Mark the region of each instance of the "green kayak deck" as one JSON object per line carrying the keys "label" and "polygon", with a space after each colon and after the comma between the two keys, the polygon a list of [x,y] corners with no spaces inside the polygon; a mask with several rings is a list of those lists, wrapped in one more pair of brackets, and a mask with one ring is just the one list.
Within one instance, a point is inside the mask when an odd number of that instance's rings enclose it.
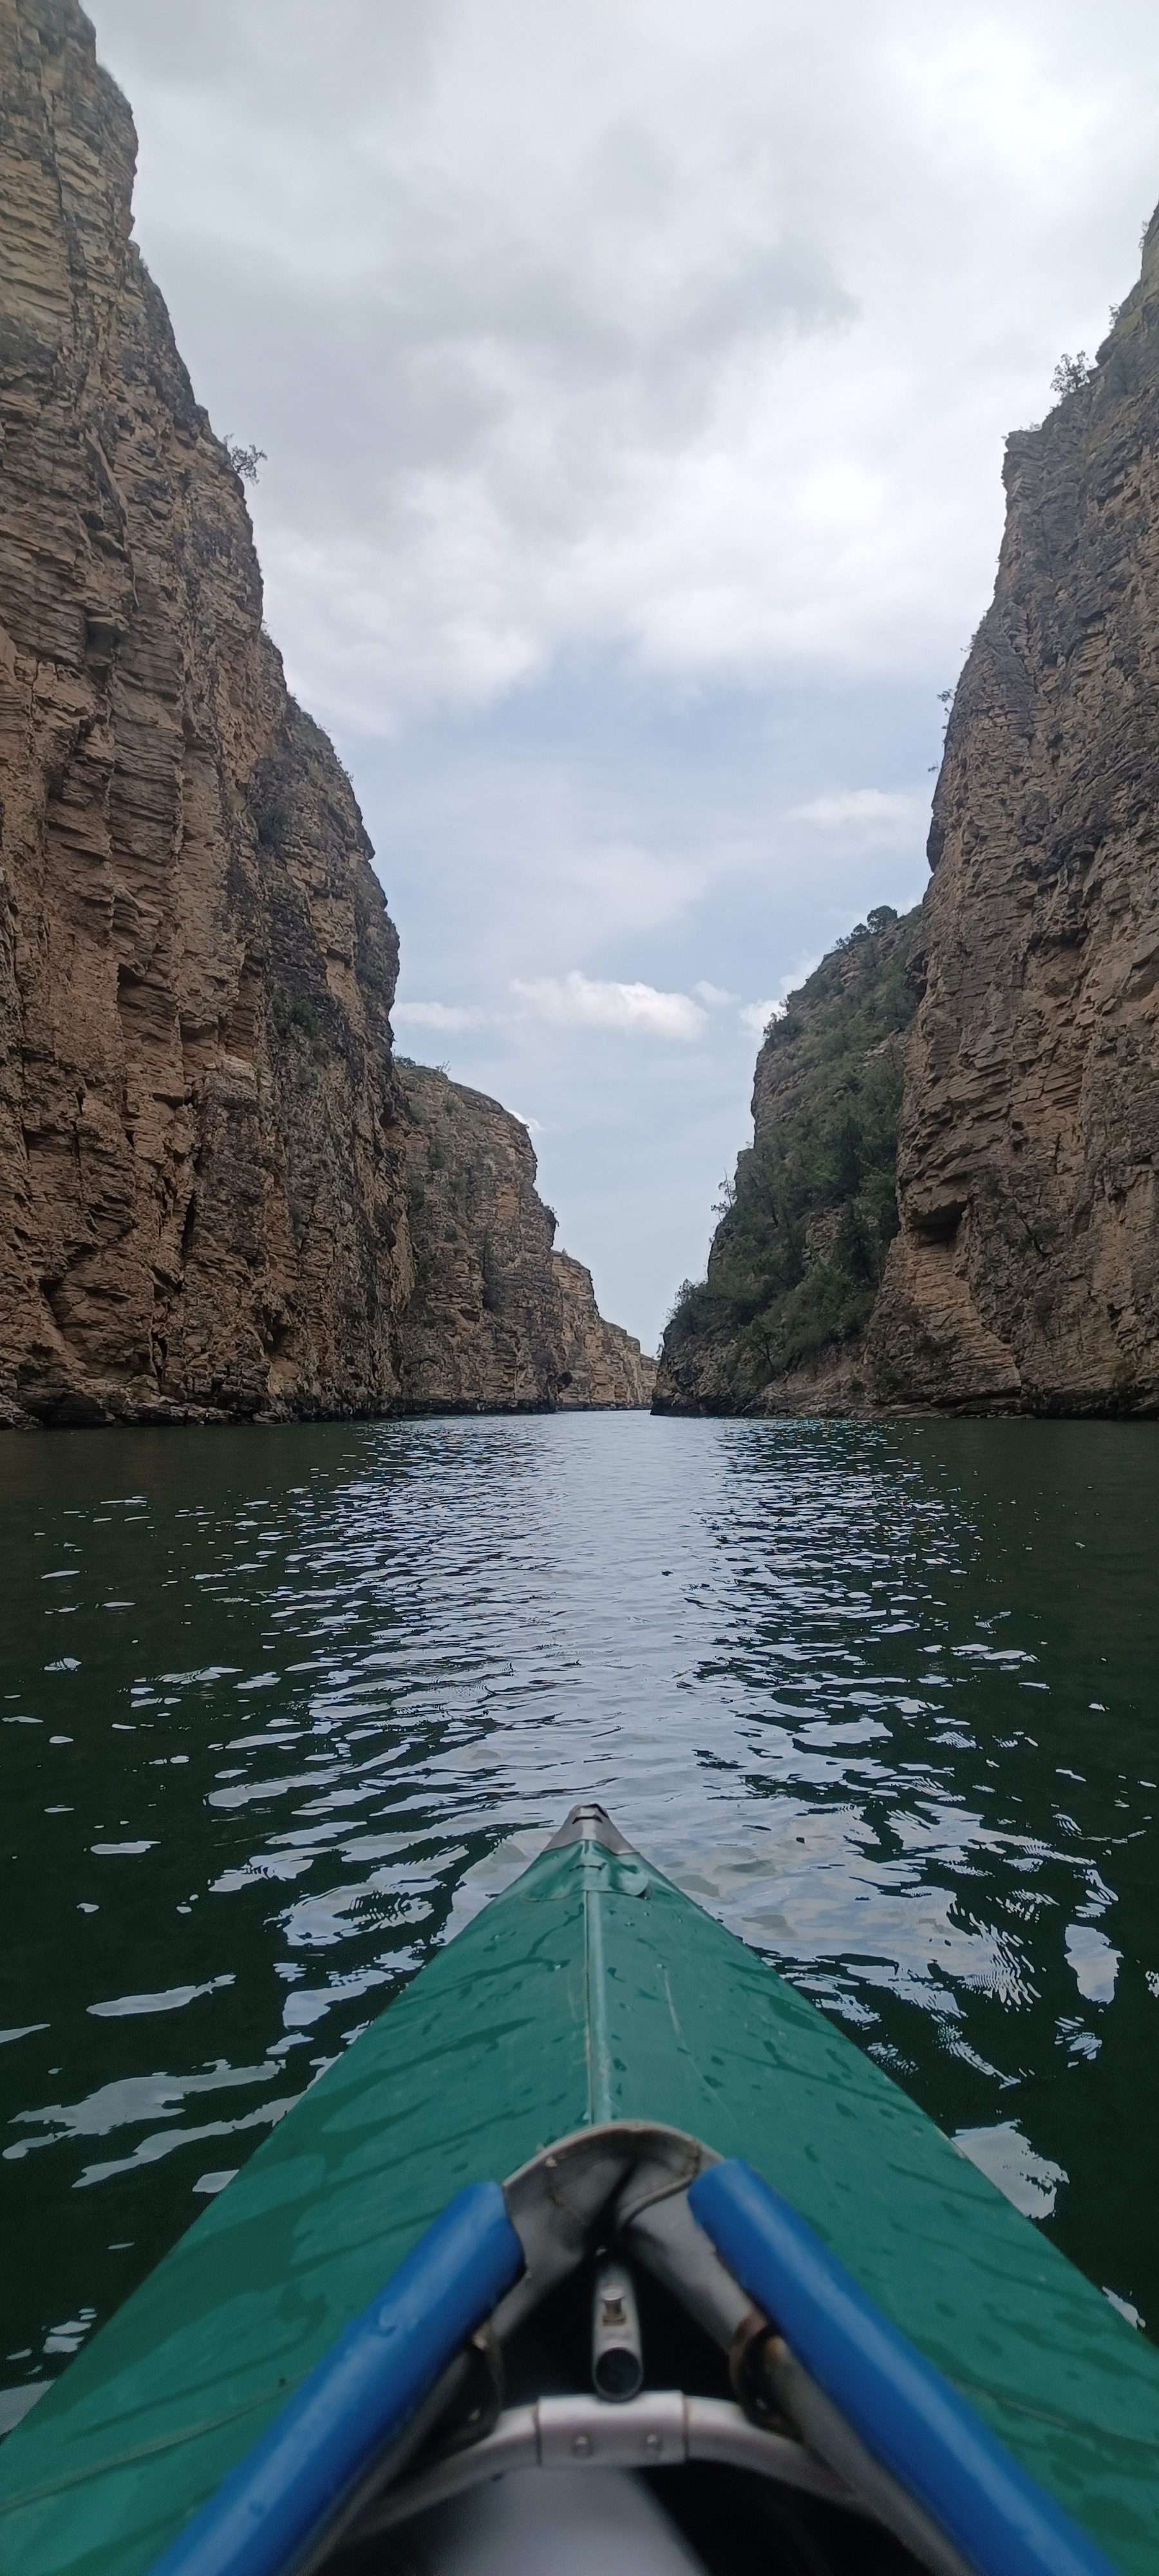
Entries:
{"label": "green kayak deck", "polygon": [[747,1949],[635,1854],[576,1839],[550,1848],[460,1933],[308,2093],[0,2450],[0,2565],[8,2576],[138,2576],[268,2424],[284,2399],[464,2182],[508,2176],[545,2145],[587,2123],[629,2117],[669,2124],[753,2165],[793,2203],[883,2310],[972,2401],[1003,2443],[1129,2576],[1152,2576],[1159,2563],[1159,2353],[994,2189],[876,2065]]}

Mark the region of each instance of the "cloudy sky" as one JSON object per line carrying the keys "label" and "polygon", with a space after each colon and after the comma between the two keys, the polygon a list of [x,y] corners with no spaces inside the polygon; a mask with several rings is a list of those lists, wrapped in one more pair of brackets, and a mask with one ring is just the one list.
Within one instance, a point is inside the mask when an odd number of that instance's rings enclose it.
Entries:
{"label": "cloudy sky", "polygon": [[528,1120],[565,1244],[592,1265],[602,1306],[653,1346],[678,1282],[702,1270],[718,1182],[746,1137],[753,1054],[768,1009],[875,902],[916,900],[943,707],[994,580],[1004,433],[1042,417],[1059,353],[1094,349],[1138,270],[1138,237],[1159,193],[1159,12],[1137,0],[957,0],[436,0],[90,0],[101,55],[131,98],[140,136],[137,233],[215,426],[268,452],[252,502],[271,624],[297,694],[330,728],[354,777],[402,944],[398,1045],[496,1095]]}

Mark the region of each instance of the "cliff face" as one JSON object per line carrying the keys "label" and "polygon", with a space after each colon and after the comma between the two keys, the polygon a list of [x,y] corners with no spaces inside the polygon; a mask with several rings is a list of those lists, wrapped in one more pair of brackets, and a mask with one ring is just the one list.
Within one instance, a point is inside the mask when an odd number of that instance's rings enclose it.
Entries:
{"label": "cliff face", "polygon": [[560,1408],[637,1409],[650,1406],[656,1378],[656,1362],[643,1353],[639,1341],[619,1326],[605,1320],[598,1311],[590,1271],[562,1249],[553,1253],[553,1264],[561,1317],[561,1370],[559,1400]]}
{"label": "cliff face", "polygon": [[400,1400],[408,1411],[522,1411],[562,1407],[643,1406],[651,1394],[651,1371],[631,1337],[599,1317],[589,1272],[553,1247],[556,1221],[535,1190],[536,1160],[526,1126],[496,1102],[432,1069],[402,1061],[397,1068],[410,1125],[407,1141],[408,1213],[415,1279],[402,1330]]}
{"label": "cliff face", "polygon": [[7,283],[0,340],[0,798],[0,1418],[60,1420],[379,1409],[398,1391],[397,1313],[407,1286],[400,1119],[388,1048],[397,949],[350,786],[326,740],[287,695],[279,657],[261,629],[261,585],[241,483],[192,394],[162,303],[129,239],[135,140],[127,105],[95,62],[92,32],[73,0],[0,0],[0,221]]}
{"label": "cliff face", "polygon": [[414,1284],[404,1330],[400,1393],[411,1410],[534,1410],[555,1406],[561,1367],[558,1309],[552,1262],[555,1220],[535,1191],[536,1162],[527,1129],[497,1103],[430,1068],[404,1062],[398,1067],[411,1124],[407,1147],[408,1213],[414,1256]]}
{"label": "cliff face", "polygon": [[883,906],[821,963],[771,1027],[758,1057],[753,1094],[754,1142],[738,1159],[735,1185],[712,1242],[705,1282],[684,1284],[665,1334],[653,1402],[657,1412],[718,1414],[846,1409],[866,1402],[862,1346],[896,1219],[894,1171],[906,1028],[916,1001],[906,970],[918,914],[901,919]]}
{"label": "cliff face", "polygon": [[1040,428],[1008,442],[1008,513],[994,603],[979,631],[957,691],[934,808],[929,854],[934,870],[919,938],[924,991],[911,1039],[898,1165],[900,1232],[891,1254],[870,1344],[875,1388],[880,1399],[979,1408],[1155,1412],[1159,1402],[1159,216],[1145,235],[1142,278],[1122,308],[1088,382],[1065,398]]}
{"label": "cliff face", "polygon": [[241,481],[193,395],[163,305],[130,240],[135,138],[127,104],[96,63],[92,31],[75,0],[0,0],[0,433],[0,1423],[138,1421],[645,1401],[638,1349],[561,1286],[527,1132],[492,1103],[411,1068],[403,1090],[390,1051],[397,948],[350,783],[325,737],[294,703],[262,621],[261,581]]}
{"label": "cliff face", "polygon": [[[706,1284],[683,1291],[665,1341],[655,1399],[662,1410],[791,1409],[808,1404],[1155,1414],[1159,1401],[1159,214],[1145,235],[1142,271],[1091,371],[1036,430],[1010,438],[1005,473],[1009,507],[993,605],[978,632],[955,697],[929,837],[932,883],[908,940],[912,1027],[890,1043],[906,1074],[897,1135],[897,1227],[864,1340],[805,1347],[847,1219],[830,1189],[805,1208],[778,1176],[785,1161],[818,1160],[802,1123],[804,1056],[781,1022],[758,1063],[755,1154],[739,1163],[736,1198],[715,1238]],[[888,1156],[877,1155],[877,1182],[889,1187]]]}

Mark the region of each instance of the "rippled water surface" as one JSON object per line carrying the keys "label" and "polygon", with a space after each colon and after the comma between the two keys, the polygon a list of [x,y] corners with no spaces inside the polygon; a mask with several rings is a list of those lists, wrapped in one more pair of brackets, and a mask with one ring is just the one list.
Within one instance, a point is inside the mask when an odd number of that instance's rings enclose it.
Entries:
{"label": "rippled water surface", "polygon": [[1153,1427],[1074,1424],[734,1425],[595,1416],[199,1432],[59,1434],[0,1442],[4,1923],[0,2064],[7,2386],[62,2366],[323,2067],[584,1794],[599,1794],[639,1846],[842,2022],[1092,2275],[1159,2331],[1159,2237],[1153,2177],[1159,2035],[1159,1911],[1156,1900],[1159,1433]]}

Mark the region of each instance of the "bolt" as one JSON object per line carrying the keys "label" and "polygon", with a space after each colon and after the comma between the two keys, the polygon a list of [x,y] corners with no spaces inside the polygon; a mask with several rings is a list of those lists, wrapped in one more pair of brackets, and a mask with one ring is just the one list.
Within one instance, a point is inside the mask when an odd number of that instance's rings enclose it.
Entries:
{"label": "bolt", "polygon": [[579,2433],[573,2439],[572,2448],[574,2457],[585,2458],[591,2455],[593,2447],[592,2440],[587,2434]]}

